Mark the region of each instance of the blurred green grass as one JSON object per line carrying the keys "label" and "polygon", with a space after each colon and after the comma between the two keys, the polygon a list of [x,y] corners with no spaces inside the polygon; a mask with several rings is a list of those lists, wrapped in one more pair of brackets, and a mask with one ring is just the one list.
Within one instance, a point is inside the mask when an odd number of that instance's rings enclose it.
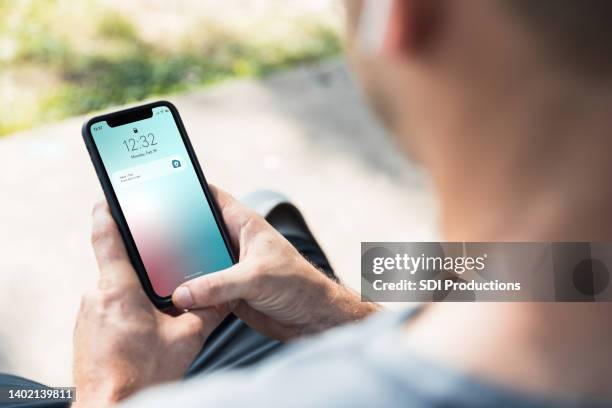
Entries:
{"label": "blurred green grass", "polygon": [[[0,113],[0,136],[40,124],[103,109],[109,106],[137,101],[151,96],[178,92],[232,78],[264,76],[273,72],[297,65],[315,62],[338,54],[341,49],[337,29],[328,24],[308,18],[291,20],[289,32],[265,37],[237,32],[212,21],[204,21],[193,31],[170,46],[146,40],[126,15],[104,8],[94,0],[83,1],[77,11],[66,15],[66,7],[71,5],[62,0],[28,1],[0,0],[0,93],[4,108]],[[260,29],[265,31],[266,23],[258,22]]]}

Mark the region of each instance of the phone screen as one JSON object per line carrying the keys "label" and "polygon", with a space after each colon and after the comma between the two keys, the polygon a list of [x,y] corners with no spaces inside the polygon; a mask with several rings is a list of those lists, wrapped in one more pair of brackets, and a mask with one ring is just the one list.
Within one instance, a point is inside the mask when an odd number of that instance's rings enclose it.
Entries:
{"label": "phone screen", "polygon": [[230,267],[233,263],[227,247],[213,214],[172,113],[168,106],[153,107],[151,117],[112,128],[105,120],[91,125],[90,131],[127,223],[155,293],[161,297],[168,297],[183,282],[198,276]]}

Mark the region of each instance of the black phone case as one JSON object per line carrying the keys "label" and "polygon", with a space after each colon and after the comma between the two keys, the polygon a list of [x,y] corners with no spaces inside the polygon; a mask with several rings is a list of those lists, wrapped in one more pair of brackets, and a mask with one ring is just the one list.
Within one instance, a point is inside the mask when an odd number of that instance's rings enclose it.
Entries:
{"label": "black phone case", "polygon": [[171,297],[159,297],[153,289],[145,268],[132,236],[105,168],[91,134],[90,128],[92,124],[102,121],[111,120],[117,116],[126,115],[161,106],[169,108],[176,123],[191,161],[193,165],[227,249],[234,264],[238,261],[232,248],[224,221],[210,191],[205,178],[177,109],[173,104],[167,101],[158,101],[152,103],[95,117],[85,122],[82,128],[82,134],[83,138],[111,211],[112,215],[116,222],[126,247],[131,262],[147,295],[158,308],[162,309],[172,306]]}

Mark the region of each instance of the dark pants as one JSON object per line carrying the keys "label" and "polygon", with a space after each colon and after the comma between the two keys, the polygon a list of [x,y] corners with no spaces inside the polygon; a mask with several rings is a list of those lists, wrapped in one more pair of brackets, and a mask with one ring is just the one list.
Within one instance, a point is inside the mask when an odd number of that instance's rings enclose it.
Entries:
{"label": "dark pants", "polygon": [[[210,336],[187,372],[186,377],[202,375],[215,371],[230,369],[252,365],[274,353],[284,345],[280,342],[263,336],[232,315],[225,320]],[[319,246],[309,234],[284,233],[282,228],[277,228],[304,256],[308,260],[317,267],[330,278],[336,280],[334,273],[328,261]],[[0,392],[6,395],[8,388],[15,389],[48,388],[44,385],[19,377],[0,373]],[[69,406],[65,403],[54,403],[42,401],[38,402],[29,401],[25,403],[0,403],[0,407],[5,408],[11,407],[62,408]]]}

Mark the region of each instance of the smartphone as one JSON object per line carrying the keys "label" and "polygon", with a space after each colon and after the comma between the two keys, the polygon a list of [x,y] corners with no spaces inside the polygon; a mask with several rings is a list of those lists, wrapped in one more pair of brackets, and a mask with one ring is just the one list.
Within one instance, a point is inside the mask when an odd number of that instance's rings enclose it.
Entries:
{"label": "smartphone", "polygon": [[84,123],[82,134],[111,211],[120,231],[132,263],[147,294],[157,307],[164,308],[172,305],[171,296],[175,289],[188,280],[232,266],[236,261],[223,220],[207,184],[178,112],[174,105],[165,100],[95,117]]}

